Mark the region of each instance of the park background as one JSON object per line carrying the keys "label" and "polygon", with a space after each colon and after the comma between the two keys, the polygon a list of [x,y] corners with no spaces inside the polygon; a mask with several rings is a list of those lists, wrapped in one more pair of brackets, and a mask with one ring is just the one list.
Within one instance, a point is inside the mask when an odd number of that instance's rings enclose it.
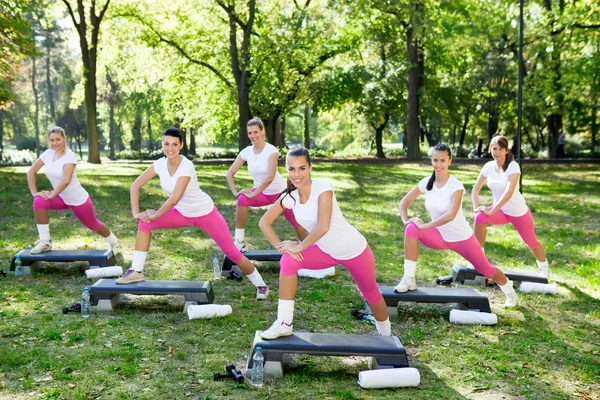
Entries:
{"label": "park background", "polygon": [[[130,216],[129,185],[153,158],[159,158],[161,133],[167,126],[179,126],[186,134],[186,155],[195,161],[201,187],[211,195],[231,227],[236,204],[224,181],[227,165],[208,165],[203,159],[234,157],[248,142],[244,123],[254,115],[265,120],[268,138],[284,155],[290,145],[305,144],[316,159],[315,177],[331,180],[345,217],[366,236],[376,256],[378,283],[392,285],[402,276],[403,232],[396,210],[399,198],[430,172],[426,152],[434,143],[447,142],[458,158],[468,157],[480,137],[485,145],[498,130],[513,140],[517,129],[518,2],[488,0],[428,1],[220,0],[176,1],[8,1],[0,4],[0,164],[0,268],[7,270],[11,256],[34,243],[36,234],[25,174],[27,167],[48,145],[45,133],[53,124],[65,127],[70,146],[81,159],[77,175],[94,200],[100,219],[116,232],[121,244],[120,265],[129,266],[137,225]],[[412,365],[420,369],[423,383],[417,389],[364,391],[356,385],[357,372],[366,369],[366,359],[303,357],[292,359],[285,378],[258,389],[210,380],[228,362],[244,365],[255,329],[265,329],[276,314],[277,264],[258,265],[274,293],[268,302],[255,302],[253,288],[247,282],[215,281],[216,301],[233,305],[232,317],[207,321],[186,321],[180,298],[134,298],[121,310],[84,321],[74,315],[62,315],[61,308],[79,300],[83,286],[92,284],[81,275],[84,264],[49,266],[31,278],[0,277],[0,399],[180,398],[483,399],[598,399],[600,391],[600,240],[600,175],[596,161],[600,86],[600,3],[593,0],[542,0],[525,2],[522,151],[524,191],[551,264],[551,278],[559,287],[559,296],[523,295],[519,309],[503,310],[499,289],[484,289],[500,322],[494,327],[456,326],[447,323],[448,306],[401,305],[399,317],[392,320],[392,332],[404,341]],[[374,326],[352,319],[349,310],[363,306],[359,294],[346,271],[339,267],[337,276],[323,281],[301,281],[295,329],[319,332],[374,334]],[[217,249],[204,234],[192,228],[155,234],[148,261],[148,274],[154,279],[210,279],[210,262]],[[490,227],[485,253],[501,268],[536,270],[534,259],[511,227]],[[58,249],[105,248],[103,241],[85,230],[68,212],[51,215],[52,233]],[[461,259],[449,252],[421,251],[417,279],[429,286]],[[484,160],[457,161],[452,172],[470,191]],[[251,213],[247,235],[251,249],[269,248],[255,224],[263,211]],[[157,207],[164,197],[154,181],[141,199],[149,207]],[[566,137],[568,160],[555,161],[561,128]],[[293,234],[283,220],[275,226],[283,238]],[[239,173],[239,184],[252,185],[248,173]],[[468,220],[473,220],[468,197],[463,206]],[[426,215],[421,201],[410,212]],[[48,181],[39,175],[38,187],[48,189]]]}

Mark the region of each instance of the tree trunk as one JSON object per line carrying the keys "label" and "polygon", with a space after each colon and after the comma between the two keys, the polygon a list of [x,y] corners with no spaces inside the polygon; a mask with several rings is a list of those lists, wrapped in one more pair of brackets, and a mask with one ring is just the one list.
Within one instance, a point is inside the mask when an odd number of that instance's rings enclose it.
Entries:
{"label": "tree trunk", "polygon": [[459,145],[461,148],[464,144],[464,140],[465,141],[467,127],[469,122],[469,118],[470,116],[468,112],[466,114],[465,112],[465,117],[464,121],[459,138]]}
{"label": "tree trunk", "polygon": [[112,100],[109,104],[109,160],[116,160],[115,154],[116,136],[116,123],[114,115],[115,115],[115,106]]}
{"label": "tree trunk", "polygon": [[310,107],[307,102],[306,104],[305,102],[304,113],[304,127],[303,140],[304,146],[306,149],[310,149],[310,143],[311,145],[310,136],[310,120],[311,112]]}
{"label": "tree trunk", "polygon": [[37,72],[36,65],[36,58],[32,56],[32,88],[34,99],[34,104],[35,108],[34,117],[35,140],[36,146],[36,156],[39,157],[40,155],[40,143],[39,120],[39,95],[36,83],[36,76]]}
{"label": "tree trunk", "polygon": [[149,116],[147,121],[148,139],[148,148],[150,152],[154,151],[155,148],[154,143],[153,133],[152,129],[151,120]]}
{"label": "tree trunk", "polygon": [[[77,0],[77,7],[78,21],[68,0],[63,0],[66,6],[78,33],[80,46],[82,54],[83,70],[85,93],[85,98],[87,121],[88,157],[88,162],[93,163],[100,163],[96,108],[97,91],[96,82],[97,55],[100,25],[111,0],[107,0],[102,9],[99,15],[96,15],[96,0],[91,0],[91,4],[84,4],[84,0]],[[88,42],[88,31],[87,26],[89,20],[91,27],[89,34],[90,42]],[[86,15],[86,10],[89,10],[89,15]]]}
{"label": "tree trunk", "polygon": [[4,111],[1,107],[0,109],[0,162],[2,162],[3,158],[3,145],[4,127],[3,121],[4,115]]}
{"label": "tree trunk", "polygon": [[51,79],[51,69],[50,42],[48,38],[46,41],[47,45],[46,46],[46,76],[47,92],[48,96],[47,100],[50,108],[50,116],[52,120],[52,124],[55,125],[56,115],[56,108],[53,87]]}
{"label": "tree trunk", "polygon": [[180,130],[183,136],[183,143],[182,154],[187,157],[189,154],[189,149],[187,135],[187,131],[185,128]]}
{"label": "tree trunk", "polygon": [[141,135],[142,120],[141,115],[137,114],[135,118],[133,127],[132,128],[132,139],[130,143],[130,147],[132,151],[141,151],[142,147],[142,138],[141,140],[142,134]]}
{"label": "tree trunk", "polygon": [[546,105],[550,112],[546,117],[546,121],[548,129],[548,155],[550,159],[556,157],[558,146],[558,140],[563,124],[564,96],[562,92],[562,88],[561,77],[562,79],[561,65],[560,32],[556,31],[557,22],[557,15],[561,16],[565,5],[563,0],[559,1],[558,12],[553,12],[552,0],[544,0],[544,5],[546,10],[554,14],[549,20],[549,26],[552,42],[552,50],[550,54],[550,65],[548,66],[551,73],[551,95],[549,99],[550,104]]}
{"label": "tree trunk", "polygon": [[386,157],[383,148],[382,143],[383,133],[388,124],[390,116],[390,113],[385,113],[378,126],[374,126],[375,130],[376,157],[381,159]]}
{"label": "tree trunk", "polygon": [[419,111],[418,96],[419,74],[418,44],[414,36],[414,29],[410,26],[406,28],[407,50],[409,67],[408,74],[408,86],[406,143],[407,141],[407,160],[412,161],[420,160],[421,156],[419,146]]}
{"label": "tree trunk", "polygon": [[286,119],[287,118],[283,117],[281,118],[280,119],[280,131],[281,145],[282,149],[283,147],[287,147],[285,138],[286,126]]}
{"label": "tree trunk", "polygon": [[196,145],[195,140],[194,129],[191,127],[189,128],[190,132],[190,144],[189,148],[190,154],[191,156],[195,156],[197,155],[196,150]]}

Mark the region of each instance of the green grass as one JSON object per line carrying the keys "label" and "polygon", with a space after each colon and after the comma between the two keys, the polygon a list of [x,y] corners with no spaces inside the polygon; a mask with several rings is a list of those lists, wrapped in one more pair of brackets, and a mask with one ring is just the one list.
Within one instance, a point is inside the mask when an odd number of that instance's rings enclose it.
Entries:
{"label": "green grass", "polygon": [[[401,304],[399,317],[392,320],[392,332],[404,341],[411,364],[421,371],[421,386],[410,389],[366,391],[357,386],[357,372],[367,369],[366,359],[304,356],[290,359],[284,380],[268,382],[263,389],[212,381],[212,374],[231,362],[243,368],[256,329],[265,329],[276,316],[278,269],[277,263],[260,263],[259,269],[274,292],[268,301],[258,303],[250,283],[221,280],[214,283],[217,303],[231,304],[235,312],[223,319],[189,321],[181,312],[184,300],[179,297],[129,297],[122,308],[112,313],[94,314],[88,322],[73,314],[63,315],[60,308],[80,300],[83,286],[93,284],[82,275],[85,264],[46,264],[41,273],[26,278],[0,277],[0,399],[128,399],[193,398],[197,399],[298,398],[333,399],[599,399],[600,387],[600,239],[600,174],[596,165],[568,166],[524,166],[524,192],[536,220],[538,237],[547,250],[553,280],[560,286],[558,296],[523,294],[517,310],[502,309],[503,297],[498,288],[483,289],[500,321],[494,327],[458,326],[448,323],[449,306]],[[394,285],[401,275],[403,252],[403,230],[396,211],[399,198],[431,171],[427,165],[406,164],[387,166],[316,164],[313,177],[330,179],[346,218],[366,236],[377,260],[377,277],[380,284]],[[349,310],[364,305],[347,271],[340,267],[336,276],[322,281],[300,280],[294,326],[303,331],[375,334],[374,326],[352,319]],[[137,224],[130,215],[129,186],[144,166],[111,164],[100,166],[83,164],[78,167],[79,178],[92,197],[100,220],[106,223],[118,236],[123,254],[119,259],[121,265],[130,265]],[[212,255],[219,252],[212,240],[195,228],[155,232],[145,271],[152,279],[209,280]],[[7,271],[11,256],[32,245],[37,236],[24,168],[1,168],[0,173],[0,267]],[[499,268],[536,270],[534,258],[511,227],[489,227],[486,254]],[[107,248],[102,238],[86,230],[70,213],[51,213],[51,227],[55,248]],[[224,179],[226,167],[197,166],[201,187],[210,194],[232,228],[236,206]],[[452,264],[462,260],[454,253],[421,249],[417,280],[423,285],[434,285],[435,277],[447,274]],[[246,237],[252,249],[270,248],[256,226],[262,210],[251,212]],[[164,198],[156,179],[142,194],[143,208],[157,208]],[[480,167],[454,165],[453,174],[471,188]],[[293,232],[282,217],[275,227],[282,237],[291,239]],[[426,215],[422,200],[411,206],[411,215]],[[469,201],[463,206],[468,219],[474,218]],[[44,176],[38,176],[39,188],[50,188]],[[252,183],[244,171],[238,182]],[[489,190],[484,190],[484,199],[489,200]]]}

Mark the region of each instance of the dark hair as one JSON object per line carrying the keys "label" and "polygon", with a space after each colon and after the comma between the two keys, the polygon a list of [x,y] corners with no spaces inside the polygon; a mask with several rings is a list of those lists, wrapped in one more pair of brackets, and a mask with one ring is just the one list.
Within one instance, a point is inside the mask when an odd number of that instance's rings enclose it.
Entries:
{"label": "dark hair", "polygon": [[174,137],[179,139],[182,144],[184,142],[182,133],[181,132],[178,128],[172,127],[169,128],[167,128],[163,133],[163,139],[165,136],[169,136]]}
{"label": "dark hair", "polygon": [[[309,150],[301,146],[297,146],[288,151],[286,158],[293,157],[304,157],[309,165],[311,165],[311,159],[310,155]],[[287,176],[287,184],[286,188],[280,193],[285,195],[282,196],[280,201],[282,202],[285,197],[289,195],[293,191],[297,189]]]}
{"label": "dark hair", "polygon": [[499,146],[507,151],[505,161],[502,167],[502,170],[505,171],[510,163],[514,160],[514,157],[508,146],[508,140],[506,137],[497,135],[493,137],[490,143],[488,150],[491,154],[491,148],[493,144],[498,144]]}
{"label": "dark hair", "polygon": [[261,119],[257,117],[254,117],[248,121],[247,124],[247,128],[257,125],[261,129],[259,130],[264,131],[264,125]]}
{"label": "dark hair", "polygon": [[[452,156],[451,150],[448,145],[444,144],[438,144],[432,148],[432,153],[436,151],[443,151],[447,152],[450,160]],[[427,191],[432,190],[435,179],[435,170],[434,170],[426,186]]]}

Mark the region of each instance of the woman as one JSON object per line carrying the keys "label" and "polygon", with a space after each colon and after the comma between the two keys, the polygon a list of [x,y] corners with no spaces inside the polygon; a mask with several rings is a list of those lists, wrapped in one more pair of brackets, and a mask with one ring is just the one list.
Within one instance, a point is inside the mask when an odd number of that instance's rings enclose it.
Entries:
{"label": "woman", "polygon": [[[418,241],[431,249],[450,250],[457,252],[473,265],[475,269],[485,276],[493,279],[500,287],[507,297],[505,307],[517,306],[518,298],[512,284],[506,277],[503,272],[490,264],[477,242],[474,234],[462,212],[462,200],[465,190],[462,183],[450,175],[448,169],[451,164],[451,150],[446,144],[438,144],[433,149],[431,160],[434,171],[431,176],[423,179],[408,193],[404,196],[399,205],[400,213],[403,222],[406,227],[404,243],[405,254],[404,267],[404,275],[400,282],[395,288],[396,292],[403,293],[417,288],[415,277],[418,254]],[[425,223],[418,217],[408,218],[408,206],[419,197],[423,192],[426,196],[425,206],[431,217],[431,222]]]}
{"label": "woman", "polygon": [[[133,217],[139,220],[135,249],[131,266],[116,283],[123,284],[145,281],[143,270],[150,244],[152,230],[190,226],[196,226],[204,230],[230,259],[237,264],[257,288],[257,299],[267,299],[268,289],[260,274],[253,265],[235,246],[226,222],[215,206],[211,198],[199,188],[196,172],[192,162],[180,154],[183,144],[183,137],[178,128],[167,128],[163,134],[162,148],[165,155],[144,171],[133,183],[130,190]],[[139,205],[140,189],[157,174],[159,176],[161,188],[169,197],[158,210],[148,210],[141,212]]]}
{"label": "woman", "polygon": [[[280,199],[265,214],[260,221],[259,226],[267,239],[282,255],[280,263],[280,281],[278,317],[271,327],[260,335],[264,339],[274,339],[278,337],[291,335],[293,330],[294,301],[298,282],[297,271],[302,268],[317,270],[341,264],[347,268],[370,306],[376,321],[378,332],[383,335],[391,335],[391,328],[385,303],[375,279],[375,266],[374,257],[364,237],[344,219],[338,205],[332,187],[327,181],[311,179],[312,166],[308,150],[302,147],[291,149],[286,158],[288,176],[287,189]],[[271,225],[284,210],[292,210],[296,219],[309,234],[299,243],[295,241],[281,241]]]}
{"label": "woman", "polygon": [[[52,127],[49,132],[50,149],[46,150],[34,163],[28,171],[27,176],[28,185],[31,193],[34,198],[33,205],[36,222],[39,235],[39,239],[31,250],[31,254],[37,254],[52,250],[52,242],[50,236],[48,210],[61,210],[70,209],[79,221],[90,230],[98,233],[105,239],[114,254],[118,254],[118,243],[116,238],[109,228],[97,219],[91,199],[87,191],[83,188],[78,179],[75,170],[77,163],[76,155],[70,149],[66,149],[66,136],[64,130],[59,127]],[[42,167],[53,188],[53,191],[38,191],[36,184],[36,174]]]}
{"label": "woman", "polygon": [[[472,192],[472,200],[474,209],[476,213],[474,229],[476,237],[481,247],[484,248],[486,237],[487,224],[496,225],[512,224],[536,258],[540,274],[547,278],[549,274],[549,266],[544,249],[537,239],[532,214],[518,188],[520,175],[520,168],[518,163],[514,161],[514,157],[508,148],[508,139],[503,136],[494,136],[490,143],[489,150],[494,160],[485,164],[480,173],[474,185]],[[486,180],[494,198],[492,206],[479,206],[479,193]]]}
{"label": "woman", "polygon": [[[226,178],[233,195],[237,197],[236,214],[235,245],[241,251],[246,251],[245,238],[245,228],[248,216],[248,207],[260,207],[273,204],[286,187],[285,181],[277,170],[279,154],[277,148],[266,142],[264,126],[261,120],[256,117],[247,122],[247,133],[252,144],[241,151],[227,172]],[[254,180],[253,188],[238,191],[234,182],[234,177],[244,163],[248,163],[248,171],[252,176]],[[298,239],[302,239],[306,236],[306,232],[296,221],[290,209],[283,212],[285,217],[292,225],[296,231]]]}

